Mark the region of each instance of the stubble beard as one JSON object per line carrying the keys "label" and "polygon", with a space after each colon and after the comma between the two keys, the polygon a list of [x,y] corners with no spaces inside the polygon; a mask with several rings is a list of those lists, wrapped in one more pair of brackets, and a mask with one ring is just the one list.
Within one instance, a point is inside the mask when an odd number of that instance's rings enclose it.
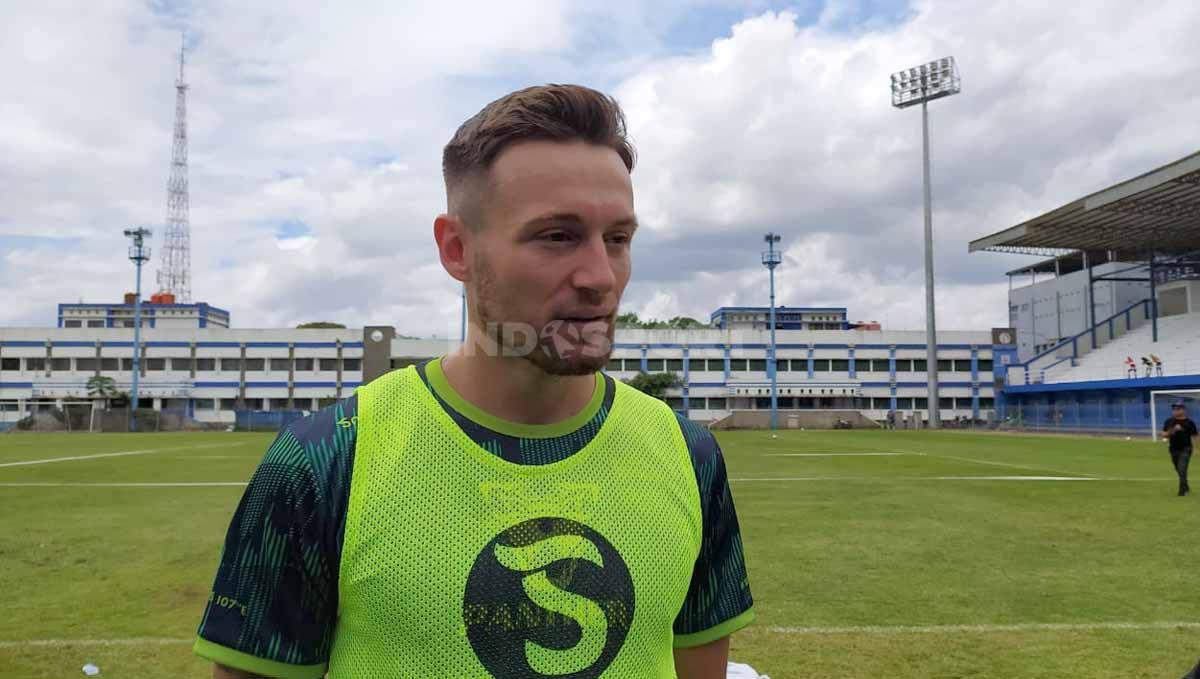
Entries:
{"label": "stubble beard", "polygon": [[476,274],[475,296],[478,308],[472,314],[474,321],[484,334],[486,346],[480,348],[471,346],[471,350],[481,349],[487,354],[518,358],[528,361],[545,374],[556,376],[576,376],[593,374],[607,366],[614,345],[615,319],[610,318],[583,325],[582,330],[575,324],[571,324],[555,319],[541,325],[514,318],[506,311],[502,292],[498,289],[495,272],[485,256],[476,256],[474,269]]}

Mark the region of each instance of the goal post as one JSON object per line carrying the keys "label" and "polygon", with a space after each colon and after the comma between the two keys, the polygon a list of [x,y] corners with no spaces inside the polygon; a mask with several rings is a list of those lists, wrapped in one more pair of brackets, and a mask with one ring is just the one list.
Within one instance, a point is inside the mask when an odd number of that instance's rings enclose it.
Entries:
{"label": "goal post", "polygon": [[1158,440],[1163,422],[1170,416],[1172,404],[1178,402],[1183,402],[1190,417],[1195,418],[1200,414],[1200,389],[1186,389],[1182,390],[1157,390],[1151,391],[1150,405],[1151,427],[1151,440]]}

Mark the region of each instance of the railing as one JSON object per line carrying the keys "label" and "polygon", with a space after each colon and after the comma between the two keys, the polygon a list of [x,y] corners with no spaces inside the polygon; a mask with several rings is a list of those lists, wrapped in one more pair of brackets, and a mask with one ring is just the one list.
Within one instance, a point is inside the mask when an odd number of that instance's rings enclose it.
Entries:
{"label": "railing", "polygon": [[[1142,320],[1149,320],[1151,316],[1151,299],[1145,299],[1135,303],[1098,322],[1093,326],[1071,337],[1067,338],[1050,348],[1036,355],[1024,363],[1011,366],[1023,368],[1022,382],[1015,383],[1009,377],[1009,385],[1018,386],[1042,382],[1048,369],[1070,359],[1073,364],[1082,356],[1104,345],[1097,337],[1097,331],[1103,332],[1106,327],[1108,343],[1134,329],[1134,310],[1142,306]],[[1117,320],[1124,320],[1124,329],[1118,333]],[[1081,351],[1080,343],[1081,337],[1086,344]],[[1044,364],[1034,365],[1044,359],[1048,362]]]}
{"label": "railing", "polygon": [[1139,366],[1132,377],[1128,367],[1117,367],[1086,369],[1072,369],[1045,373],[1042,379],[1043,383],[1056,383],[1082,381],[1132,379],[1145,379],[1149,377],[1167,377],[1187,375],[1200,375],[1200,359],[1162,361],[1161,374],[1158,368],[1151,368],[1148,375],[1145,366]]}

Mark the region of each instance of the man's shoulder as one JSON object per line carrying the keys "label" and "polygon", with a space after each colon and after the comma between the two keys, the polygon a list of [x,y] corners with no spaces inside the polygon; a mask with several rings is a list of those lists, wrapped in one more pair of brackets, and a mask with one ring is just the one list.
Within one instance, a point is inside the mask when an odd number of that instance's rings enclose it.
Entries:
{"label": "man's shoulder", "polygon": [[289,423],[280,433],[268,451],[263,461],[264,465],[288,467],[292,473],[310,477],[320,485],[326,485],[332,482],[340,484],[339,480],[347,476],[352,466],[358,429],[357,394],[328,405],[313,413]]}
{"label": "man's shoulder", "polygon": [[722,455],[718,442],[710,430],[696,423],[679,413],[675,413],[676,419],[681,430],[698,483],[705,485],[705,481],[711,481],[714,477],[714,472],[722,461]]}
{"label": "man's shoulder", "polygon": [[290,423],[286,428],[286,432],[300,444],[307,447],[345,449],[353,447],[358,425],[358,399],[356,394],[347,398],[328,405],[313,413]]}

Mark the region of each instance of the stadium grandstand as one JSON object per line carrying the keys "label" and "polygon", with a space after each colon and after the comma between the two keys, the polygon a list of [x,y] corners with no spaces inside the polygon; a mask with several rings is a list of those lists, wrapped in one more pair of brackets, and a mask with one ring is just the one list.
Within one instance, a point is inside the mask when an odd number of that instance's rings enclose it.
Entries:
{"label": "stadium grandstand", "polygon": [[[968,252],[991,251],[1040,256],[1038,263],[1010,271],[1009,320],[1016,333],[1016,352],[997,359],[997,415],[1012,426],[1031,428],[1142,433],[1156,429],[1152,421],[1165,417],[1167,401],[1196,401],[1200,394],[1200,156],[1199,152],[1081,198],[1054,210],[970,243]],[[1015,285],[1028,276],[1028,285]]]}

